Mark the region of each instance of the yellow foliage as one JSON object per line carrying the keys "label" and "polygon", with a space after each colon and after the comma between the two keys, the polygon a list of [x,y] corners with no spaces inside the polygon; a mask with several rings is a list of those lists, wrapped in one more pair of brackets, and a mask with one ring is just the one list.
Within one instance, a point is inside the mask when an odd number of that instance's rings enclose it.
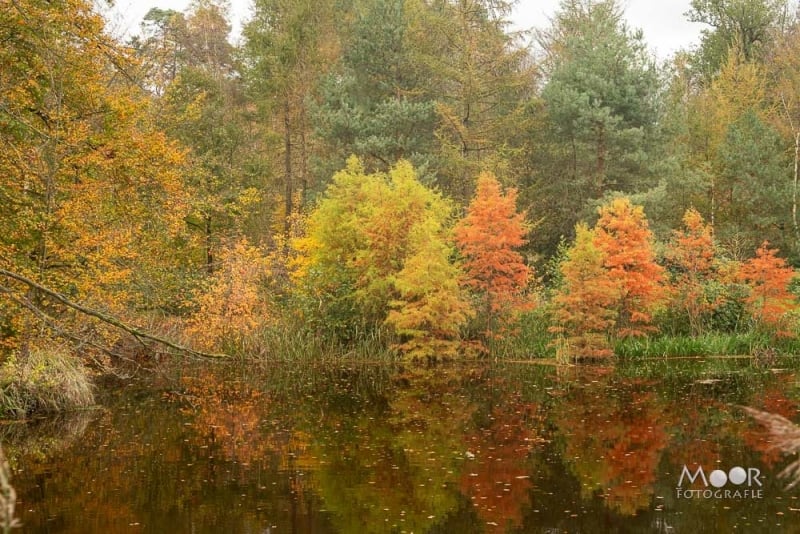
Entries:
{"label": "yellow foliage", "polygon": [[461,329],[474,314],[459,284],[461,273],[457,267],[448,261],[454,250],[442,240],[441,229],[435,222],[430,220],[425,224],[420,224],[412,232],[412,247],[414,251],[405,261],[402,269],[394,279],[394,286],[401,296],[390,303],[393,309],[387,314],[386,323],[394,328],[396,332],[407,340],[397,346],[408,358],[421,357],[433,358],[455,356],[459,347],[458,337]]}
{"label": "yellow foliage", "polygon": [[696,147],[700,147],[700,152],[696,155],[699,163],[713,161],[731,125],[749,111],[756,111],[760,116],[769,115],[769,110],[762,109],[765,98],[765,76],[761,66],[754,63],[746,63],[734,47],[730,53],[727,61],[709,88],[696,97],[691,105],[689,115],[690,121],[689,125],[690,133],[696,139],[691,144]]}
{"label": "yellow foliage", "polygon": [[[182,179],[186,155],[152,124],[145,96],[138,87],[123,82],[120,70],[127,72],[136,64],[131,55],[103,32],[103,20],[86,0],[69,0],[55,3],[24,0],[0,3],[0,100],[3,104],[0,139],[3,149],[0,155],[0,252],[7,267],[82,302],[116,312],[135,307],[155,307],[136,285],[150,278],[150,273],[169,270],[176,265],[175,240],[184,229],[184,219],[189,203]],[[11,315],[0,318],[3,325],[16,325],[3,332],[4,336],[21,334],[20,321]]]}

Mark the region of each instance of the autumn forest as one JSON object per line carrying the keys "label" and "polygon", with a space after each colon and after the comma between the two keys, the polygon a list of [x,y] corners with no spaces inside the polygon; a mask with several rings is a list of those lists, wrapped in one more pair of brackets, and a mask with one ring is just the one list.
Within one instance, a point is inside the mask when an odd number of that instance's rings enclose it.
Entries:
{"label": "autumn forest", "polygon": [[[416,364],[472,358],[550,358],[562,363],[592,364],[643,353],[759,355],[800,350],[796,266],[800,265],[798,166],[800,159],[800,12],[785,0],[693,0],[686,16],[707,26],[698,45],[657,61],[641,32],[627,26],[618,0],[563,0],[549,27],[526,35],[509,30],[510,0],[257,0],[237,45],[230,44],[228,8],[222,0],[194,0],[185,12],[154,8],[143,19],[140,33],[124,41],[112,38],[97,7],[87,0],[7,0],[0,5],[0,340],[5,382],[29,368],[52,366],[61,377],[127,360],[182,353],[201,358],[303,359],[353,355]],[[3,402],[7,411],[24,413],[63,401],[30,399],[19,390]]]}

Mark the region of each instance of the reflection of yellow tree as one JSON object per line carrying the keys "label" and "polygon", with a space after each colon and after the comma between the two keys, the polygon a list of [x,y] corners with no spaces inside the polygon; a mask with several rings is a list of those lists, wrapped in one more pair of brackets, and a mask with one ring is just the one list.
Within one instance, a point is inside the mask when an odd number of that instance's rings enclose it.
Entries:
{"label": "reflection of yellow tree", "polygon": [[554,418],[565,443],[564,457],[570,470],[580,480],[582,497],[587,500],[601,490],[608,507],[624,515],[631,515],[648,506],[653,495],[657,467],[668,436],[665,427],[664,412],[656,405],[654,393],[631,391],[622,398],[609,396],[608,392],[614,390],[607,385],[593,384],[592,387],[577,387],[555,410]]}
{"label": "reflection of yellow tree", "polygon": [[490,425],[485,428],[477,429],[467,437],[472,454],[476,454],[474,461],[468,464],[462,474],[460,484],[462,492],[472,500],[478,514],[486,525],[493,526],[499,530],[522,526],[523,514],[529,503],[529,491],[532,486],[528,474],[527,458],[537,440],[537,431],[541,418],[537,405],[523,401],[519,394],[511,394],[501,404],[493,404],[489,417]]}
{"label": "reflection of yellow tree", "polygon": [[458,378],[444,373],[431,376],[421,371],[403,377],[388,398],[388,404],[375,412],[350,413],[340,416],[330,413],[325,416],[324,425],[312,447],[313,454],[324,460],[317,475],[321,495],[326,507],[334,512],[333,521],[340,532],[428,531],[457,509],[463,500],[456,488],[465,459],[463,438],[475,406],[464,402]]}

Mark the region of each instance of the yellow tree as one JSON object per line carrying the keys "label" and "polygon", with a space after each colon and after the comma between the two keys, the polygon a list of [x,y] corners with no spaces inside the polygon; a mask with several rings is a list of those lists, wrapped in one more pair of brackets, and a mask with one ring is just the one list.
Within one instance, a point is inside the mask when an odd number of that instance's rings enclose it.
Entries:
{"label": "yellow tree", "polygon": [[469,313],[458,288],[459,272],[450,262],[450,250],[446,238],[446,231],[452,210],[448,202],[419,182],[410,163],[401,161],[386,174],[382,173],[366,174],[359,160],[353,156],[348,162],[347,168],[336,174],[323,199],[309,217],[306,236],[294,242],[297,255],[294,276],[298,294],[305,303],[306,321],[349,341],[358,333],[387,325],[404,338],[400,348],[414,355],[432,355],[441,350],[452,352],[459,328]]}
{"label": "yellow tree", "polygon": [[[0,119],[0,219],[0,264],[81,300],[89,300],[97,306],[118,311],[133,306],[147,308],[164,305],[168,300],[161,291],[161,279],[168,278],[181,254],[172,249],[181,232],[188,199],[180,180],[185,155],[149,122],[141,91],[126,80],[134,62],[103,31],[103,19],[92,11],[91,2],[80,0],[53,3],[40,0],[20,0],[0,5]],[[8,338],[20,333],[21,323],[12,307],[3,306],[0,315]],[[25,297],[37,304],[39,295],[29,294]]]}
{"label": "yellow tree", "polygon": [[405,339],[398,347],[408,358],[420,357],[433,358],[455,356],[459,347],[459,334],[468,319],[474,314],[460,287],[461,272],[450,260],[454,250],[443,241],[441,228],[435,220],[429,219],[420,223],[412,230],[410,255],[405,261],[402,269],[392,280],[399,297],[391,302],[392,309],[387,316],[386,323]]}
{"label": "yellow tree", "polygon": [[568,354],[574,357],[607,357],[612,355],[609,334],[615,324],[618,313],[615,306],[619,299],[619,287],[615,280],[610,277],[605,265],[607,260],[606,255],[602,249],[595,245],[595,233],[581,222],[576,227],[576,241],[567,253],[567,257],[560,267],[563,283],[553,299],[555,310],[553,318],[557,326],[552,326],[550,330],[564,337]]}

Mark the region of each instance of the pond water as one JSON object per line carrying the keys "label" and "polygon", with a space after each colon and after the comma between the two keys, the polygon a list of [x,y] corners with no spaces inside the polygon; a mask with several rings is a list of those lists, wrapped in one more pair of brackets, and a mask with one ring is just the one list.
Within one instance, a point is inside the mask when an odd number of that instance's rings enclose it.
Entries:
{"label": "pond water", "polygon": [[[495,364],[415,370],[365,365],[236,369],[195,365],[131,379],[111,379],[98,386],[100,409],[58,419],[2,426],[2,441],[11,459],[23,532],[118,533],[286,533],[659,532],[800,532],[800,493],[777,475],[792,460],[771,447],[772,436],[739,407],[750,406],[797,420],[800,392],[795,371],[754,370],[748,361],[683,363],[681,372],[669,366],[628,369],[565,369],[533,364]],[[713,483],[725,482],[715,470],[731,475],[719,493]],[[685,465],[694,479],[679,481]]]}

